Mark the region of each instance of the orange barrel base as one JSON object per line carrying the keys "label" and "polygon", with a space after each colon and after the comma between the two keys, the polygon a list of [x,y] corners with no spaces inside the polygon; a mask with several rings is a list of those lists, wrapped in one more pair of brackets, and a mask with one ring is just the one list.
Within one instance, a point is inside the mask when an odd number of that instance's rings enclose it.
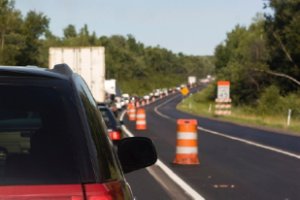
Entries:
{"label": "orange barrel base", "polygon": [[177,120],[177,133],[176,150],[176,154],[173,163],[176,164],[196,165],[200,163],[198,157],[198,150],[197,129],[197,120],[191,119],[181,119]]}
{"label": "orange barrel base", "polygon": [[172,162],[175,164],[191,165],[196,165],[200,164],[198,157],[198,155],[196,154],[192,154],[188,155],[186,154],[178,155],[178,153],[175,157],[174,161]]}

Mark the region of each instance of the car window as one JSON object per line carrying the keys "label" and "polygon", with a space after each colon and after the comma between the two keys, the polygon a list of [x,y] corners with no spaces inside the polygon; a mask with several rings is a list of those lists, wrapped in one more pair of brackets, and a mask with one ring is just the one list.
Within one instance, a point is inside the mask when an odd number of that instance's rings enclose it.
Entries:
{"label": "car window", "polygon": [[105,125],[100,112],[97,107],[97,105],[87,85],[82,79],[78,77],[75,82],[80,96],[81,102],[83,105],[89,127],[93,142],[90,146],[91,150],[95,146],[96,156],[96,163],[94,163],[97,171],[99,172],[100,180],[101,181],[116,179],[118,179],[123,175],[119,174],[121,169],[116,156],[113,152],[113,148],[112,144],[109,139],[106,132]]}
{"label": "car window", "polygon": [[65,91],[61,91],[59,87],[49,87],[26,85],[6,85],[0,83],[0,178],[0,184],[4,185],[29,184],[39,184],[76,183],[80,181],[79,173],[72,151],[72,144],[70,137],[72,130],[70,122],[70,115],[66,108],[71,104],[66,97]]}
{"label": "car window", "polygon": [[112,127],[116,127],[117,126],[117,122],[113,114],[109,109],[109,108],[100,107],[100,110],[103,118],[108,128]]}

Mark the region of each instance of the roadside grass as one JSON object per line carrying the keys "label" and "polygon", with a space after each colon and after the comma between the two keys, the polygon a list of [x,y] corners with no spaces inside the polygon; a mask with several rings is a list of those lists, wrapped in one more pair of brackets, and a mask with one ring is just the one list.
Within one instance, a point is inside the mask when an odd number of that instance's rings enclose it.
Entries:
{"label": "roadside grass", "polygon": [[280,115],[274,116],[276,115],[259,115],[252,112],[253,108],[243,107],[231,107],[231,115],[227,116],[216,116],[214,113],[214,102],[210,101],[205,98],[205,92],[206,91],[191,95],[183,100],[177,107],[177,109],[190,113],[197,115],[218,119],[232,122],[250,126],[255,126],[263,128],[270,128],[270,129],[288,133],[291,134],[300,136],[300,116],[296,116],[296,117],[292,115],[289,127],[287,125],[287,119],[288,111]]}

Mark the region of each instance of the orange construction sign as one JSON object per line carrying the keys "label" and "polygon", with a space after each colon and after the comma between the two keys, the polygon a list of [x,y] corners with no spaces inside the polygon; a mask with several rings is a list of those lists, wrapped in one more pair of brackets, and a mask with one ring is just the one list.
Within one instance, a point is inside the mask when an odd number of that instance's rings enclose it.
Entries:
{"label": "orange construction sign", "polygon": [[187,87],[183,87],[181,90],[182,95],[186,96],[189,92],[189,89]]}

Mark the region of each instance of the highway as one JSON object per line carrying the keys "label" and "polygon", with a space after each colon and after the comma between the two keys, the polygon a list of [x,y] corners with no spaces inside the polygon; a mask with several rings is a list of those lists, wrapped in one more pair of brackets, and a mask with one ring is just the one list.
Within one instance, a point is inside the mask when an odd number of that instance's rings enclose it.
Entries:
{"label": "highway", "polygon": [[[254,128],[242,126],[235,124],[201,117],[192,115],[176,110],[176,106],[182,99],[182,95],[177,93],[164,98],[146,106],[147,124],[147,130],[141,131],[135,129],[135,123],[128,120],[125,115],[124,123],[129,132],[135,136],[144,136],[152,139],[157,149],[159,160],[157,164],[151,167],[126,175],[126,177],[130,184],[137,199],[246,199],[276,199],[287,200],[300,199],[300,138],[295,136]],[[200,165],[183,165],[173,164],[176,148],[176,123],[177,119],[196,119],[198,123],[198,156],[200,161]],[[164,172],[167,170],[175,174],[172,175]],[[180,179],[179,183],[176,177]]]}

